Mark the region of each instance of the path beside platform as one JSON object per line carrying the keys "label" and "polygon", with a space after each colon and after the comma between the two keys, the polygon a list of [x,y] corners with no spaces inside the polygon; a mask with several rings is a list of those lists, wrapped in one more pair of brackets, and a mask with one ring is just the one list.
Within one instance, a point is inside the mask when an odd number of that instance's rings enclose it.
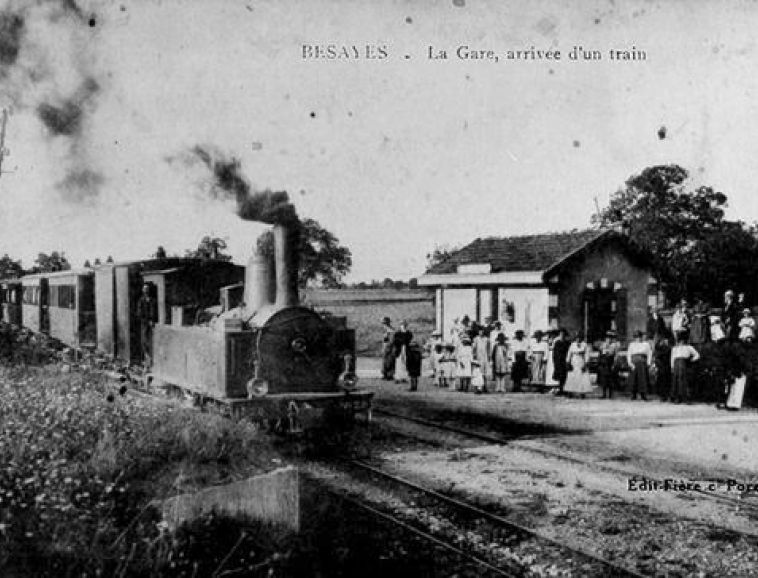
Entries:
{"label": "path beside platform", "polygon": [[758,478],[758,410],[744,409],[736,412],[720,410],[712,405],[697,403],[692,405],[663,402],[652,396],[650,401],[632,401],[629,397],[574,399],[539,393],[475,394],[436,388],[428,377],[422,377],[418,392],[408,392],[408,385],[368,378],[361,379],[361,386],[375,392],[375,407],[409,411],[423,417],[454,420],[460,427],[473,426],[514,439],[513,443],[551,446],[562,450],[580,452],[608,462],[626,463],[633,461],[641,467],[657,471],[663,468],[675,472],[724,477],[731,476]]}

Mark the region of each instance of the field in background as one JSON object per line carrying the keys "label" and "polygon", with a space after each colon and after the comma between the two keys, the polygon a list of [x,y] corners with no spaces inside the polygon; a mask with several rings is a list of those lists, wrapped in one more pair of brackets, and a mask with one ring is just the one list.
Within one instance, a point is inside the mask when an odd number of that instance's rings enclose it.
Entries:
{"label": "field in background", "polygon": [[356,330],[357,353],[361,356],[381,356],[381,345],[384,332],[381,321],[384,316],[391,318],[393,327],[398,328],[401,321],[406,321],[416,340],[423,345],[435,327],[435,312],[432,294],[426,291],[410,290],[320,290],[307,292],[304,304],[333,315],[347,317],[348,326]]}

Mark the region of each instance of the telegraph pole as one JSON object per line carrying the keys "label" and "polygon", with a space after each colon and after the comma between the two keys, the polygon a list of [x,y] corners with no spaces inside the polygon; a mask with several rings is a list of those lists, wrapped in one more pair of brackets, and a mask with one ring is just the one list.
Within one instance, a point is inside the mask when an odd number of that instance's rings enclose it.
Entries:
{"label": "telegraph pole", "polygon": [[10,156],[10,150],[5,147],[6,129],[8,118],[8,110],[5,108],[3,108],[2,113],[2,122],[0,128],[0,178],[3,174],[12,172],[14,171],[3,171],[2,167],[5,157]]}

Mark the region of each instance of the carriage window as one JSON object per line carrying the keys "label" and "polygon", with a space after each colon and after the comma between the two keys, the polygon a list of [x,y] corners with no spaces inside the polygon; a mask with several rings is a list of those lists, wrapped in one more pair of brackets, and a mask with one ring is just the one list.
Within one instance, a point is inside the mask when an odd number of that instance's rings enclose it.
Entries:
{"label": "carriage window", "polygon": [[70,309],[76,309],[76,287],[73,285],[58,285],[50,287],[50,306],[54,307]]}
{"label": "carriage window", "polygon": [[26,286],[28,287],[23,287],[22,300],[24,304],[35,305],[39,303],[38,299],[39,297],[39,288],[32,286]]}

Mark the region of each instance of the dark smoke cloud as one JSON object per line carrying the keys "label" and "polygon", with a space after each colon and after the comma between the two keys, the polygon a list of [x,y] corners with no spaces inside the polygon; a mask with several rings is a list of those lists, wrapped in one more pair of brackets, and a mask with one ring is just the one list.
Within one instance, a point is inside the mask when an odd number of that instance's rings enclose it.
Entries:
{"label": "dark smoke cloud", "polygon": [[74,103],[69,101],[60,106],[54,106],[47,103],[40,104],[37,108],[37,113],[40,119],[53,135],[60,136],[72,136],[79,133],[81,129],[81,123],[82,111],[81,107]]}
{"label": "dark smoke cloud", "polygon": [[85,14],[77,4],[75,0],[60,0],[60,5],[63,10],[76,16],[83,21],[85,18]]}
{"label": "dark smoke cloud", "polygon": [[58,185],[64,200],[76,203],[83,204],[93,203],[98,197],[101,188],[105,181],[104,177],[99,173],[86,168],[70,172]]}
{"label": "dark smoke cloud", "polygon": [[21,15],[9,12],[0,13],[0,66],[7,67],[14,65],[18,57],[21,47],[25,23]]}
{"label": "dark smoke cloud", "polygon": [[84,111],[84,106],[99,89],[97,82],[91,78],[87,78],[73,96],[57,106],[47,103],[41,103],[37,108],[38,117],[54,136],[78,136],[81,132]]}
{"label": "dark smoke cloud", "polygon": [[214,179],[212,193],[219,198],[236,200],[237,206],[237,214],[243,219],[263,222],[270,224],[280,224],[297,223],[298,219],[294,205],[289,200],[288,194],[284,191],[252,191],[249,183],[241,172],[241,164],[237,158],[226,158],[216,151],[211,152],[201,146],[196,146],[191,151],[192,155],[201,161],[212,172]]}
{"label": "dark smoke cloud", "polygon": [[[90,203],[96,200],[105,181],[101,172],[91,162],[93,157],[89,139],[90,120],[98,103],[96,98],[102,90],[96,78],[102,78],[96,66],[95,45],[90,34],[90,17],[95,18],[94,14],[85,13],[77,0],[0,0],[4,4],[0,10],[0,100],[11,103],[20,110],[33,110],[52,138],[64,140],[65,151],[56,145],[61,170],[65,177],[53,185],[64,201],[75,203]],[[50,57],[59,50],[66,50],[61,61],[71,63],[61,67],[58,60]],[[67,88],[73,81],[78,87],[73,93]]]}

